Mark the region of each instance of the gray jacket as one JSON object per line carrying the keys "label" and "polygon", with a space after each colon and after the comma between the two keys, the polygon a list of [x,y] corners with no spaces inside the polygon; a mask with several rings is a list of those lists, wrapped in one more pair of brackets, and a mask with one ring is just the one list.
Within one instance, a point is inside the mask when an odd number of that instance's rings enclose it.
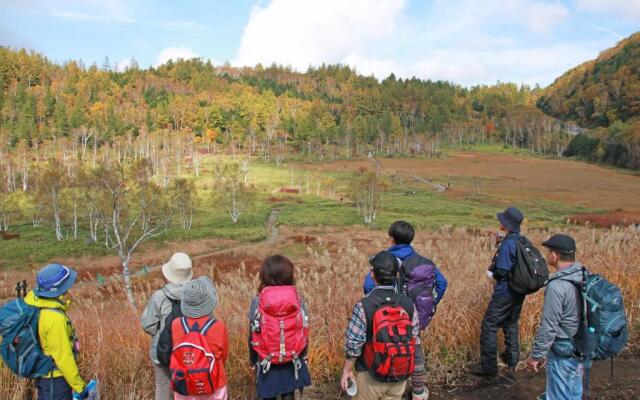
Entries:
{"label": "gray jacket", "polygon": [[574,284],[582,283],[582,265],[577,262],[567,268],[551,275],[545,289],[544,304],[540,325],[537,332],[533,346],[532,357],[536,359],[543,359],[552,347],[555,341],[559,339],[572,339],[578,331],[581,322],[582,308],[582,300],[579,287]]}
{"label": "gray jacket", "polygon": [[150,350],[149,354],[151,359],[156,365],[160,364],[157,358],[156,351],[160,334],[164,327],[165,320],[171,311],[172,305],[170,299],[175,300],[180,300],[183,289],[183,285],[168,283],[163,288],[158,290],[153,293],[146,307],[141,316],[140,320],[142,328],[147,334],[152,335]]}

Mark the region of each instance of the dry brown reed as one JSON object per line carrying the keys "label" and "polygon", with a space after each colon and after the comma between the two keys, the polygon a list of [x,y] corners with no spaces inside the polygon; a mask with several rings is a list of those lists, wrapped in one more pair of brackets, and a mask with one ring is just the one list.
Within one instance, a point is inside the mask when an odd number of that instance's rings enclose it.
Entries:
{"label": "dry brown reed", "polygon": [[[431,382],[453,384],[464,371],[463,365],[477,358],[480,322],[491,292],[491,285],[484,273],[493,250],[490,237],[470,233],[462,229],[418,232],[415,248],[436,260],[449,281],[449,288],[424,339]],[[136,400],[153,398],[153,376],[148,354],[148,338],[140,329],[139,318],[143,304],[153,291],[162,285],[162,278],[157,272],[135,282],[135,293],[141,306],[135,310],[128,307],[119,283],[109,281],[106,286],[82,285],[74,292],[74,307],[70,313],[83,344],[80,362],[83,375],[87,378],[95,376],[101,379],[103,400]],[[367,251],[384,243],[383,238],[364,250],[349,240],[334,246],[308,244],[305,256],[293,257],[298,269],[298,286],[308,303],[312,320],[309,356],[312,375],[316,385],[325,388],[336,384],[343,360],[343,344],[344,330],[353,305],[361,296],[363,275],[367,272]],[[631,329],[629,351],[637,351],[639,342],[640,270],[640,233],[634,228],[599,230],[577,227],[567,232],[575,237],[579,247],[579,259],[593,271],[601,273],[621,287],[624,293]],[[221,271],[213,265],[198,266],[196,275],[208,274],[216,280],[221,302],[215,316],[226,323],[230,336],[230,357],[226,367],[232,399],[251,398],[254,382],[247,357],[247,308],[258,287],[255,265],[245,266],[240,260]],[[520,324],[523,355],[529,350],[542,306],[543,296],[542,292],[527,298]],[[28,386],[0,368],[0,399],[23,399]],[[534,243],[539,243],[548,235],[547,231],[526,232]],[[362,236],[377,237],[381,234],[362,229]]]}

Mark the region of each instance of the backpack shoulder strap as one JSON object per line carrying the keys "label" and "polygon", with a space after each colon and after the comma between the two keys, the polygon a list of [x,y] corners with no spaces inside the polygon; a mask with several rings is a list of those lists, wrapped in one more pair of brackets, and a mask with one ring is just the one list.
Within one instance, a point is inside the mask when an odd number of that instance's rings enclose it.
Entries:
{"label": "backpack shoulder strap", "polygon": [[376,311],[385,300],[376,294],[374,289],[369,295],[363,297],[361,301],[365,315],[367,331],[367,338],[370,338],[373,332],[373,325],[372,327],[373,320],[373,316]]}
{"label": "backpack shoulder strap", "polygon": [[170,297],[164,287],[160,289],[163,293],[167,301],[168,299],[168,301],[173,305],[171,306],[180,304],[180,300],[178,299],[174,299]]}
{"label": "backpack shoulder strap", "polygon": [[204,337],[208,331],[217,321],[216,319],[209,319],[203,326],[203,327],[200,332]]}
{"label": "backpack shoulder strap", "polygon": [[49,308],[45,307],[43,308],[38,308],[38,310],[45,310],[55,312],[59,314],[61,314],[65,316],[66,318],[67,314],[62,310],[57,308]]}
{"label": "backpack shoulder strap", "polygon": [[187,317],[182,316],[180,319],[183,330],[185,334],[188,334],[190,331],[191,330],[188,324],[188,322]]}
{"label": "backpack shoulder strap", "polygon": [[252,320],[256,318],[258,314],[259,304],[259,298],[260,297],[256,296],[252,298],[250,305],[249,314],[249,318]]}
{"label": "backpack shoulder strap", "polygon": [[381,299],[375,295],[373,290],[370,294],[362,298],[361,301],[367,320],[371,317],[380,303]]}
{"label": "backpack shoulder strap", "polygon": [[71,320],[65,311],[58,308],[40,308],[36,307],[37,311],[36,312],[39,319],[39,314],[44,310],[54,312],[63,316],[69,326],[72,326]]}

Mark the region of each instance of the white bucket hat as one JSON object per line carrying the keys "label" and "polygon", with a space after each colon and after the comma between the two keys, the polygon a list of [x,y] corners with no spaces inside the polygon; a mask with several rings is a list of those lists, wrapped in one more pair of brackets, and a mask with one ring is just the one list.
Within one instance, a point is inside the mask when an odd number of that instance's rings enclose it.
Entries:
{"label": "white bucket hat", "polygon": [[165,278],[170,282],[176,284],[183,284],[191,280],[193,276],[192,266],[192,262],[189,256],[184,253],[179,252],[173,254],[170,260],[162,266],[162,271]]}

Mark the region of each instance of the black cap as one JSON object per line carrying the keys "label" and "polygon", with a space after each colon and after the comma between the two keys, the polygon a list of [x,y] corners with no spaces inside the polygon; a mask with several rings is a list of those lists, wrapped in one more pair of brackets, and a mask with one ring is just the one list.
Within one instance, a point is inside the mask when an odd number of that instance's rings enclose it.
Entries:
{"label": "black cap", "polygon": [[556,234],[551,237],[546,241],[542,243],[542,245],[560,253],[570,255],[576,253],[576,245],[575,240],[571,237],[567,235],[561,234]]}
{"label": "black cap", "polygon": [[391,253],[387,251],[381,251],[369,259],[369,262],[372,267],[374,277],[381,284],[385,284],[392,283],[396,278],[399,268],[399,263],[397,258]]}
{"label": "black cap", "polygon": [[503,212],[497,214],[497,218],[501,224],[511,232],[520,232],[520,226],[524,218],[524,217],[521,211],[514,207],[510,207]]}

